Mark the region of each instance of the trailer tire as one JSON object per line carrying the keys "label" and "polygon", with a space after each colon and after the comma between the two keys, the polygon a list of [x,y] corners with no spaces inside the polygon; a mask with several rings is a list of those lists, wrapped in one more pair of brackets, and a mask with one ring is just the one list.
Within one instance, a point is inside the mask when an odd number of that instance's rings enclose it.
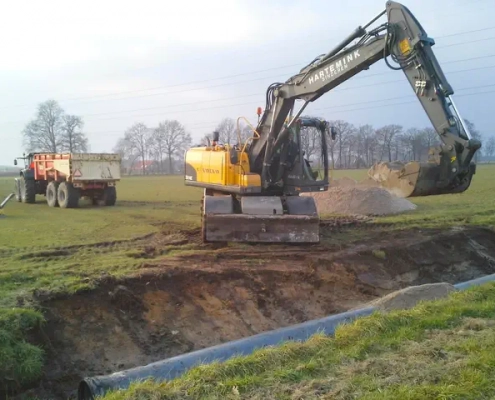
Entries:
{"label": "trailer tire", "polygon": [[36,189],[35,185],[35,181],[32,179],[27,178],[27,179],[23,176],[22,175],[20,185],[20,189],[21,199],[23,203],[35,203]]}
{"label": "trailer tire", "polygon": [[48,206],[53,207],[57,207],[59,206],[58,197],[58,189],[59,183],[55,181],[52,181],[48,183],[46,190],[46,198]]}
{"label": "trailer tire", "polygon": [[116,202],[116,190],[115,186],[108,186],[104,189],[103,198],[103,202],[105,206],[114,206]]}
{"label": "trailer tire", "polygon": [[80,193],[78,189],[74,188],[72,184],[67,182],[61,182],[58,188],[57,193],[58,203],[61,208],[74,208],[78,207],[80,197]]}

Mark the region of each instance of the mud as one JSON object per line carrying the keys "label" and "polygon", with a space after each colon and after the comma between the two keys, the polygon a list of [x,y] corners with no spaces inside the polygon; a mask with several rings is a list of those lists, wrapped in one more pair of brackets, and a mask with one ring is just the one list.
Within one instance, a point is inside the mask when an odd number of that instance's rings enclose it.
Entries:
{"label": "mud", "polygon": [[[495,272],[495,232],[487,229],[467,228],[448,230],[420,230],[396,232],[372,232],[358,244],[345,246],[331,240],[337,229],[347,229],[352,233],[361,220],[346,224],[344,219],[341,225],[321,224],[325,239],[319,246],[268,246],[264,245],[215,247],[199,245],[199,231],[166,232],[136,243],[137,254],[143,254],[143,263],[134,276],[119,280],[107,277],[100,280],[96,289],[70,296],[39,294],[38,301],[49,322],[33,340],[46,349],[48,356],[42,385],[32,391],[44,398],[59,399],[74,398],[78,382],[84,377],[110,373],[269,330],[349,310],[373,301],[392,292],[409,286],[435,282],[456,283]],[[170,244],[196,246],[193,251],[177,256],[155,259]]]}

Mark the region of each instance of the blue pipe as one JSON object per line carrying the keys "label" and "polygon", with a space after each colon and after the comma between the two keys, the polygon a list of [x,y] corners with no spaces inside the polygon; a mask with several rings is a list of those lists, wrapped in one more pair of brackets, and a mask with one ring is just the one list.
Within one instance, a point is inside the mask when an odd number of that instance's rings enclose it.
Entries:
{"label": "blue pipe", "polygon": [[488,282],[495,281],[495,274],[490,274],[492,275],[487,275],[482,277],[467,281],[460,283],[454,285],[455,288],[459,290],[464,290],[469,288],[473,286],[476,286],[481,285]]}
{"label": "blue pipe", "polygon": [[[78,389],[78,400],[94,400],[96,396],[102,396],[109,391],[128,388],[131,383],[152,378],[156,380],[167,380],[176,378],[197,365],[210,363],[214,361],[223,361],[238,355],[247,355],[262,347],[278,345],[286,341],[304,341],[319,332],[332,336],[339,325],[351,322],[360,317],[367,316],[376,311],[377,307],[367,307],[350,311],[262,333],[252,336],[184,354],[142,366],[118,372],[104,376],[98,376],[86,378],[80,382]],[[465,290],[472,286],[479,285],[495,280],[494,274],[453,285],[458,290]]]}

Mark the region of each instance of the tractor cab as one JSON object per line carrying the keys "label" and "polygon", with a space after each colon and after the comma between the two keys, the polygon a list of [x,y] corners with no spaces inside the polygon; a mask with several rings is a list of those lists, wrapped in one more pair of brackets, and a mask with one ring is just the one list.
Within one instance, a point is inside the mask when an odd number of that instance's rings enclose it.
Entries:
{"label": "tractor cab", "polygon": [[35,153],[30,153],[26,155],[24,152],[23,157],[18,157],[15,159],[14,160],[14,165],[16,165],[17,167],[18,163],[17,160],[24,160],[24,168],[27,169],[31,169],[32,167],[33,158]]}

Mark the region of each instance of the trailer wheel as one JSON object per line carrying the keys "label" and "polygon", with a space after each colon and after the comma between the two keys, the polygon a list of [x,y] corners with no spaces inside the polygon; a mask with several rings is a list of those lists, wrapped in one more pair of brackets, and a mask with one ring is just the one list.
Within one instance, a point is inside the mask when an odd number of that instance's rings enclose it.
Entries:
{"label": "trailer wheel", "polygon": [[32,179],[27,179],[23,176],[21,177],[20,188],[21,200],[25,203],[35,203],[36,190],[35,185],[35,181]]}
{"label": "trailer wheel", "polygon": [[116,190],[115,186],[108,186],[104,189],[103,198],[103,202],[105,206],[114,206],[116,202]]}
{"label": "trailer wheel", "polygon": [[80,197],[80,193],[78,189],[74,188],[72,184],[67,182],[61,182],[58,188],[57,193],[57,197],[60,208],[77,208]]}
{"label": "trailer wheel", "polygon": [[48,183],[46,191],[46,198],[48,206],[53,207],[57,207],[59,206],[58,197],[58,189],[59,183],[55,181],[52,181]]}

